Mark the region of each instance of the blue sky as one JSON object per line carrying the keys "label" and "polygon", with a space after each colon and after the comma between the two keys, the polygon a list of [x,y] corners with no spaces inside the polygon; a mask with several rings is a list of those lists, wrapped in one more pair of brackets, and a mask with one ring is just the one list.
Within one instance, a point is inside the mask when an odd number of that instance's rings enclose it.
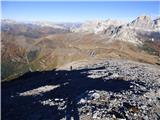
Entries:
{"label": "blue sky", "polygon": [[7,18],[16,20],[21,21],[37,21],[42,20],[58,22],[82,22],[87,20],[108,19],[108,18],[113,19],[117,19],[129,21],[135,19],[137,16],[142,15],[149,15],[153,17],[159,16],[160,14],[160,1],[155,2],[151,1],[131,2],[127,1],[115,2],[117,1],[109,2],[105,1],[97,2],[53,2],[50,1],[46,2],[45,1],[41,2],[34,2],[32,1],[28,2],[24,1],[20,2],[11,2],[3,1],[2,4],[2,18]]}

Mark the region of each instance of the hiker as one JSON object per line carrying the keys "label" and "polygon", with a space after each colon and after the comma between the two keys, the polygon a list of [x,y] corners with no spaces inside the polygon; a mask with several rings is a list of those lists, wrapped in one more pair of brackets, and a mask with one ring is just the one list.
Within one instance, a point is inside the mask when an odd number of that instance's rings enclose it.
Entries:
{"label": "hiker", "polygon": [[70,70],[72,71],[72,66],[70,66]]}

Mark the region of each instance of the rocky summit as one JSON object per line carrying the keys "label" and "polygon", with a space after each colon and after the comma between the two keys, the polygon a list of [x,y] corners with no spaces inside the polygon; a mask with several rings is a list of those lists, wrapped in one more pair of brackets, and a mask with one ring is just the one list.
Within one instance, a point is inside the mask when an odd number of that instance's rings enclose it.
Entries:
{"label": "rocky summit", "polygon": [[2,118],[9,119],[37,120],[40,119],[50,120],[67,119],[73,118],[77,120],[116,120],[156,120],[160,119],[160,70],[159,66],[136,62],[132,61],[128,61],[119,59],[108,59],[104,60],[100,60],[91,65],[87,65],[83,64],[79,65],[74,64],[72,70],[67,70],[69,66],[64,68],[60,70],[55,70],[42,72],[38,72],[28,73],[17,79],[9,83],[2,84]]}

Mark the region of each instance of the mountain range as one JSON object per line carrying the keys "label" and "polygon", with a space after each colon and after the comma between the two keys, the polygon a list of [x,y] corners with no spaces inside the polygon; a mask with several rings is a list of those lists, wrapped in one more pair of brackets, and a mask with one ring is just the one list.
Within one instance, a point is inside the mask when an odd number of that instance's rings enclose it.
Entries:
{"label": "mountain range", "polygon": [[89,21],[82,23],[57,23],[41,21],[31,22],[18,22],[13,20],[5,19],[1,19],[1,35],[2,59],[1,63],[2,67],[2,81],[10,80],[19,76],[29,71],[40,71],[51,70],[57,68],[62,68],[66,65],[75,62],[88,61],[88,63],[93,62],[100,59],[110,58],[123,59],[128,59],[141,62],[160,65],[160,18],[153,20],[148,16],[140,16],[131,22],[125,22],[117,20],[110,20]]}

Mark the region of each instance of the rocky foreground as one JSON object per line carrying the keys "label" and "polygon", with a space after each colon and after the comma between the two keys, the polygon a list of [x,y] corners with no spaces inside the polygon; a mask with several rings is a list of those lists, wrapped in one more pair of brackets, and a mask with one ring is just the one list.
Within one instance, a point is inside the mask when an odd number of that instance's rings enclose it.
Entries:
{"label": "rocky foreground", "polygon": [[11,120],[22,120],[53,120],[66,119],[68,120],[72,118],[76,119],[85,120],[160,120],[160,67],[156,65],[153,65],[123,60],[119,60],[107,59],[99,62],[93,65],[82,66],[78,66],[72,70],[63,70],[43,72],[33,73],[29,73],[19,78],[13,82],[3,83],[2,86],[2,119]]}
{"label": "rocky foreground", "polygon": [[[121,80],[130,81],[131,85],[130,84],[130,89],[126,90],[123,90],[119,92],[105,91],[96,90],[86,91],[81,97],[78,103],[80,112],[84,118],[82,116],[82,119],[86,119],[85,116],[89,119],[100,119],[109,120],[113,119],[124,120],[130,119],[129,120],[135,119],[133,120],[156,120],[160,119],[160,69],[150,65],[135,63],[128,61],[106,61],[105,64],[100,64],[97,66],[101,66],[101,65],[106,67],[103,69],[97,70],[93,70],[89,71],[89,77],[95,78],[99,78],[102,77],[104,81],[110,80],[111,79],[116,81]],[[121,87],[119,86],[115,86],[116,88]]]}

